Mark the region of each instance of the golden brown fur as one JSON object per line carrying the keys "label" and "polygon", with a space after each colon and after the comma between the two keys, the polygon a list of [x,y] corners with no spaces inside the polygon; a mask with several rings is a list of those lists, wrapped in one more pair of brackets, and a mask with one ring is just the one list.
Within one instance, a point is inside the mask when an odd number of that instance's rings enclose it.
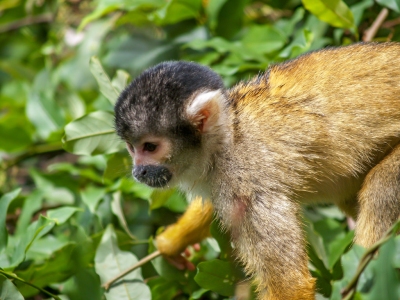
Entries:
{"label": "golden brown fur", "polygon": [[[367,247],[371,246],[400,215],[400,43],[376,43],[328,49],[307,54],[282,64],[271,66],[266,73],[247,82],[243,82],[228,91],[198,91],[189,98],[185,118],[192,122],[201,135],[199,150],[187,152],[192,162],[175,160],[186,164],[183,173],[171,175],[174,181],[190,195],[200,195],[211,200],[224,226],[230,229],[237,254],[248,273],[255,276],[261,299],[272,300],[314,300],[314,280],[309,273],[300,213],[300,203],[334,202],[346,213],[357,219],[355,242]],[[186,223],[197,218],[193,213],[199,210],[194,209],[173,229],[175,238],[170,244],[176,243],[180,232],[189,226],[192,233],[198,231],[201,237],[203,230]],[[185,236],[179,243],[179,251],[190,240]],[[172,160],[160,164],[173,171]],[[164,244],[162,253],[171,253]],[[201,227],[208,222],[195,222]]]}

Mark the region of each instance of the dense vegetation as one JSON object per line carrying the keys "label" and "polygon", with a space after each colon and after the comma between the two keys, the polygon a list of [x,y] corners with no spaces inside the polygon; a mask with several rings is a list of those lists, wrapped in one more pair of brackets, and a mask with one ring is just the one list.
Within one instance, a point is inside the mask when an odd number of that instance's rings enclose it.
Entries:
{"label": "dense vegetation", "polygon": [[[155,249],[151,238],[166,225],[173,223],[186,206],[185,199],[176,191],[154,191],[132,180],[130,174],[131,161],[113,130],[113,105],[118,94],[130,79],[146,68],[164,60],[191,60],[210,66],[223,77],[227,86],[258,73],[270,64],[286,60],[308,51],[328,46],[344,45],[360,41],[400,41],[400,0],[347,0],[267,0],[261,1],[239,0],[110,0],[87,1],[75,0],[1,0],[0,8],[0,196],[0,299],[6,300],[55,298],[76,300],[119,299],[227,299],[246,291],[248,281],[238,265],[231,259],[231,251],[227,236],[219,231],[217,223],[212,226],[213,237],[203,242],[200,252],[191,250],[190,260],[198,266],[196,271],[178,271],[159,256],[127,276],[127,280],[105,293],[102,284],[118,274]],[[379,250],[372,261],[376,248],[363,255],[366,250],[356,246],[350,247],[353,235],[351,223],[335,206],[304,207],[305,227],[309,244],[310,270],[318,281],[319,299],[339,299],[355,295],[355,299],[399,299],[400,239],[389,234],[379,245]]]}

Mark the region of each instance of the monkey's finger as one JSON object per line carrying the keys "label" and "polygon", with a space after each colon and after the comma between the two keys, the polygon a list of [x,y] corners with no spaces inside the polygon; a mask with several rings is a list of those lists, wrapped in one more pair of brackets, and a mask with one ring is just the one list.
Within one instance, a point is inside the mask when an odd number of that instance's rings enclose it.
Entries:
{"label": "monkey's finger", "polygon": [[193,248],[196,252],[200,251],[201,247],[200,243],[197,243],[192,246]]}
{"label": "monkey's finger", "polygon": [[175,267],[180,270],[189,269],[187,270],[191,271],[195,270],[195,267],[193,263],[192,263],[184,257],[180,255],[176,255],[178,256],[164,256],[164,257],[169,263]]}

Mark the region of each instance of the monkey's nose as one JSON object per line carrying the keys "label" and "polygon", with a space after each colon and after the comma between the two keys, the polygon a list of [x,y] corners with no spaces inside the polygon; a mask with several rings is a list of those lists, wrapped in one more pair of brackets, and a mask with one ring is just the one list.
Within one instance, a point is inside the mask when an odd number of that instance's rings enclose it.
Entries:
{"label": "monkey's nose", "polygon": [[155,165],[139,165],[134,167],[133,172],[132,172],[135,179],[140,182],[144,183],[152,187],[162,187],[166,186],[169,181],[171,180],[172,174],[167,167],[163,166]]}

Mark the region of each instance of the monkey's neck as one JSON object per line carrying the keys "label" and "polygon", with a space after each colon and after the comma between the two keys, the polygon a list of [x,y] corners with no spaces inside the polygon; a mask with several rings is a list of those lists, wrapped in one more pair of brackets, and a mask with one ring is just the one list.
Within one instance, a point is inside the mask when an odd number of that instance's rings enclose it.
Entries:
{"label": "monkey's neck", "polygon": [[219,162],[221,157],[228,157],[227,152],[232,148],[233,142],[232,127],[229,121],[224,123],[224,124],[214,128],[211,132],[205,135],[203,141],[203,150],[201,155],[197,157],[196,162],[192,163],[192,169],[188,170],[179,185],[180,189],[186,193],[189,199],[199,196],[209,199],[212,197],[212,190],[213,182],[215,179],[215,174],[219,172]]}

